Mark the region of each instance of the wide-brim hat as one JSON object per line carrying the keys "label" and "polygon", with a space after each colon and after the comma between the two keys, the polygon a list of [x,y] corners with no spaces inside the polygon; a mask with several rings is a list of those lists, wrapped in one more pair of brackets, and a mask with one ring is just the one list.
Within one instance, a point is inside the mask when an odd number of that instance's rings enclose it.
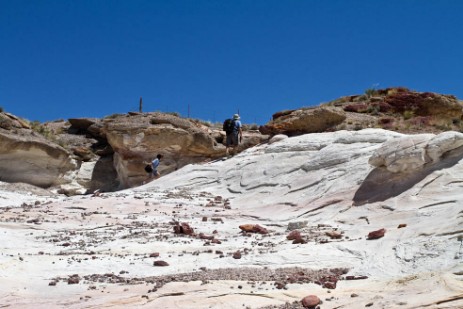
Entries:
{"label": "wide-brim hat", "polygon": [[240,117],[238,114],[235,114],[233,117],[233,119],[237,120],[241,118]]}

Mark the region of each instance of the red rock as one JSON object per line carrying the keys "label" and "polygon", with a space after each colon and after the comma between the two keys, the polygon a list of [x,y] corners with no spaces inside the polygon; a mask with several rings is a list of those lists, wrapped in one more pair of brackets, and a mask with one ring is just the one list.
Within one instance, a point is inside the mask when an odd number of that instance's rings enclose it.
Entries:
{"label": "red rock", "polygon": [[214,238],[214,236],[208,236],[203,233],[200,233],[199,236],[200,239],[213,240]]}
{"label": "red rock", "polygon": [[238,226],[240,229],[245,232],[250,232],[254,233],[267,234],[268,232],[269,231],[265,228],[257,224],[256,225],[250,224],[246,224]]}
{"label": "red rock", "polygon": [[298,238],[293,240],[292,244],[304,244],[307,242],[302,238]]}
{"label": "red rock", "polygon": [[243,224],[245,225],[240,225],[239,227],[242,231],[247,232],[253,232],[254,226],[253,224]]}
{"label": "red rock", "polygon": [[407,226],[407,224],[400,224],[399,223],[398,228],[403,228]]}
{"label": "red rock", "polygon": [[157,252],[153,253],[152,253],[148,256],[151,257],[159,257],[160,254]]}
{"label": "red rock", "polygon": [[314,309],[316,306],[320,304],[320,299],[315,295],[309,295],[305,297],[301,301],[304,308]]}
{"label": "red rock", "polygon": [[68,284],[78,284],[79,282],[80,281],[78,276],[73,276],[68,279]]}
{"label": "red rock", "polygon": [[292,231],[288,234],[286,238],[289,240],[294,240],[303,238],[301,237],[301,233],[297,230],[293,230],[295,231]]}
{"label": "red rock", "polygon": [[174,227],[174,233],[178,234],[193,235],[194,233],[194,229],[190,227],[188,223],[184,223],[184,222],[179,224],[177,223]]}
{"label": "red rock", "polygon": [[241,255],[242,256],[240,251],[239,250],[233,253],[233,258],[236,259],[241,259]]}
{"label": "red rock", "polygon": [[165,266],[169,266],[170,265],[166,262],[161,260],[157,260],[159,261],[154,261],[153,265],[156,266],[161,266],[161,267]]}
{"label": "red rock", "polygon": [[255,225],[254,228],[254,232],[262,234],[268,234],[268,230],[265,228],[259,225]]}
{"label": "red rock", "polygon": [[323,285],[324,288],[331,289],[335,289],[336,287],[336,283],[334,282],[325,282]]}
{"label": "red rock", "polygon": [[384,228],[382,229],[371,232],[368,234],[368,238],[369,240],[382,238],[385,234],[386,230]]}

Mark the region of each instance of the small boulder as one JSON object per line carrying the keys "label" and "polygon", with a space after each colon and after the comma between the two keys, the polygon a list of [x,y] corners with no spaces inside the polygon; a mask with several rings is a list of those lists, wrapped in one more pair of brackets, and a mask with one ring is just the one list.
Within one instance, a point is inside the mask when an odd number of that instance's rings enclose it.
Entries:
{"label": "small boulder", "polygon": [[386,231],[384,228],[382,229],[371,232],[368,234],[368,238],[369,240],[378,239],[384,237]]}
{"label": "small boulder", "polygon": [[184,222],[182,223],[176,223],[176,225],[174,227],[174,233],[178,234],[193,235],[194,233],[194,229],[191,227],[190,227],[188,223],[184,223]]}
{"label": "small boulder", "polygon": [[245,232],[257,233],[264,234],[268,234],[268,230],[265,228],[257,224],[253,225],[254,224],[245,224],[239,226],[240,229]]}
{"label": "small boulder", "polygon": [[153,265],[156,266],[165,267],[163,266],[168,266],[170,265],[166,262],[161,260],[156,260],[158,261],[154,261]]}
{"label": "small boulder", "polygon": [[319,305],[321,301],[320,300],[316,295],[309,295],[305,297],[301,301],[304,308],[314,309],[317,305]]}
{"label": "small boulder", "polygon": [[241,255],[242,256],[240,251],[239,250],[233,253],[233,258],[236,259],[241,259]]}
{"label": "small boulder", "polygon": [[295,231],[292,231],[288,234],[286,238],[288,239],[286,240],[293,240],[300,239],[302,238],[301,233],[297,230],[293,230]]}

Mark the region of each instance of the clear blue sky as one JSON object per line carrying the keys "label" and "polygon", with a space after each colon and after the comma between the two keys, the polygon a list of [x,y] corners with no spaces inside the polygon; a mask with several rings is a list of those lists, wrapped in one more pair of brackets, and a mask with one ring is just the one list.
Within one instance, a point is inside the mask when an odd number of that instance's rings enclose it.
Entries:
{"label": "clear blue sky", "polygon": [[419,91],[432,91],[454,95],[463,100],[463,0],[350,0],[162,0],[0,0],[0,105],[6,111],[27,119],[42,121],[82,117],[98,117],[138,110],[139,97],[143,97],[144,111],[176,112],[188,116],[188,105],[191,117],[219,122],[239,111],[244,123],[265,124],[276,111],[316,105],[346,95],[363,93],[367,88],[378,87],[404,86]]}

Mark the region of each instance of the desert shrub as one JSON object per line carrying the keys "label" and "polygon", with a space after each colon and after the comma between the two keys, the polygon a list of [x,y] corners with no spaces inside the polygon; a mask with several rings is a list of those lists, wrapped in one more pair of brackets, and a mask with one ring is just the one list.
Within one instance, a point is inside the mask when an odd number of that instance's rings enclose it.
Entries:
{"label": "desert shrub", "polygon": [[407,110],[403,112],[403,116],[405,120],[407,120],[415,116],[413,115],[415,114],[414,111],[410,110]]}
{"label": "desert shrub", "polygon": [[4,110],[2,106],[0,106],[0,112],[4,112]]}
{"label": "desert shrub", "polygon": [[398,94],[399,93],[403,93],[410,92],[410,90],[408,88],[404,87],[392,87],[394,88],[389,88],[385,89],[385,95],[389,96]]}
{"label": "desert shrub", "polygon": [[32,130],[40,134],[49,140],[54,141],[54,137],[50,129],[46,126],[42,124],[38,121],[32,121],[30,124]]}
{"label": "desert shrub", "polygon": [[369,88],[365,90],[365,95],[369,98],[373,96],[378,95],[378,91],[376,89],[372,88]]}
{"label": "desert shrub", "polygon": [[368,97],[365,95],[359,95],[361,96],[357,96],[353,98],[352,102],[359,102],[368,100]]}
{"label": "desert shrub", "polygon": [[367,109],[367,113],[369,113],[373,115],[378,115],[380,111],[380,105],[378,104],[373,104],[369,105]]}

